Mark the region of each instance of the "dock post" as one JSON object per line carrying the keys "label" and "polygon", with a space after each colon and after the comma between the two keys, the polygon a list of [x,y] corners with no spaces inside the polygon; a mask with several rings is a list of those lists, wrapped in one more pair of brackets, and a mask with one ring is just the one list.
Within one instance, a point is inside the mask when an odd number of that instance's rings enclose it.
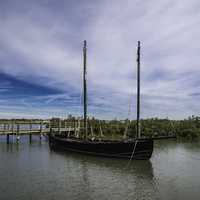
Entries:
{"label": "dock post", "polygon": [[6,124],[4,122],[3,127],[4,134],[6,131]]}
{"label": "dock post", "polygon": [[5,136],[7,136],[7,144],[9,144],[9,133]]}
{"label": "dock post", "polygon": [[12,129],[11,127],[12,131],[13,136],[14,134],[14,123],[12,119]]}
{"label": "dock post", "polygon": [[73,123],[74,129],[74,137],[76,134],[76,118],[74,116],[74,120],[73,122],[74,124]]}
{"label": "dock post", "polygon": [[29,141],[31,144],[32,140],[32,135],[33,134],[29,133]]}
{"label": "dock post", "polygon": [[32,128],[32,122],[30,122],[29,129],[30,127],[29,136],[29,141],[31,144],[32,140],[32,132],[31,134]]}
{"label": "dock post", "polygon": [[[19,137],[20,133],[20,124],[17,124],[16,138],[17,144],[19,142],[20,136]],[[13,127],[12,126],[12,128],[13,128]],[[14,135],[14,134],[13,133],[13,135]]]}
{"label": "dock post", "polygon": [[61,119],[59,119],[59,123],[58,127],[59,125],[58,132],[60,135],[61,133]]}
{"label": "dock post", "polygon": [[17,135],[19,135],[20,129],[20,124],[17,124]]}
{"label": "dock post", "polygon": [[31,132],[32,129],[32,123],[30,121],[29,128]]}
{"label": "dock post", "polygon": [[43,123],[41,121],[40,123],[40,134],[42,134],[42,127]]}
{"label": "dock post", "polygon": [[40,125],[40,141],[42,138],[42,128],[43,124],[41,120]]}

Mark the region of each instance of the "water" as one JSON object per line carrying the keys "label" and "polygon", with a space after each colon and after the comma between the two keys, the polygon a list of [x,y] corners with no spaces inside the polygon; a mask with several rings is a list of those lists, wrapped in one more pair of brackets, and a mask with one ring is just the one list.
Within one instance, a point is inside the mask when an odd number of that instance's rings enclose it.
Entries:
{"label": "water", "polygon": [[31,200],[40,199],[45,200],[68,199],[72,200],[76,199],[85,200],[95,199],[100,200],[127,200],[138,199],[153,200],[158,199],[175,200],[179,199],[184,200],[192,199],[199,200],[200,192],[200,143],[178,142],[171,140],[156,142],[153,155],[150,161],[134,161],[128,164],[128,160],[112,159],[88,156],[71,153],[56,152],[49,150],[48,143],[44,137],[41,142],[38,136],[34,136],[30,145],[27,136],[22,136],[18,145],[13,137],[13,144],[7,145],[5,136],[0,136],[0,200]]}

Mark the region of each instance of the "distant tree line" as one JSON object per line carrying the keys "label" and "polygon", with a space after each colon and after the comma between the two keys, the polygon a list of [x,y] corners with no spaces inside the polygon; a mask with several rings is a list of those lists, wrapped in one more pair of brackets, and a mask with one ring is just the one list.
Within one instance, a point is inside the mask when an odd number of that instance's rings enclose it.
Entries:
{"label": "distant tree line", "polygon": [[[146,137],[150,137],[171,136],[176,135],[177,137],[192,138],[200,137],[200,117],[196,116],[191,116],[186,119],[182,120],[171,120],[167,118],[165,119],[153,118],[145,119],[141,119],[140,124],[141,122],[141,136]],[[126,136],[131,138],[136,136],[136,120],[116,120],[118,119],[110,120],[100,120],[93,117],[88,119],[88,133],[92,134],[91,131],[97,136],[102,136],[102,132],[104,137],[113,138],[121,138]],[[81,127],[83,127],[83,119],[79,118],[79,120],[76,118],[70,115],[67,119],[61,120],[60,125],[62,127],[66,126],[66,121],[68,126],[78,126],[78,120]],[[54,118],[54,122],[54,127],[58,126],[59,118]]]}

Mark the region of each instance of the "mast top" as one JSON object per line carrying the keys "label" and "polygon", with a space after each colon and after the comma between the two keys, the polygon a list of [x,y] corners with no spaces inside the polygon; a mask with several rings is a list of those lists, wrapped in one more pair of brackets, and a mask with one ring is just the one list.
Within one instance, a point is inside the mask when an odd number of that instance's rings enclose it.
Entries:
{"label": "mast top", "polygon": [[138,41],[137,56],[137,61],[139,61],[140,57],[140,41]]}
{"label": "mast top", "polygon": [[85,40],[84,40],[84,47],[85,49],[87,45],[87,41]]}

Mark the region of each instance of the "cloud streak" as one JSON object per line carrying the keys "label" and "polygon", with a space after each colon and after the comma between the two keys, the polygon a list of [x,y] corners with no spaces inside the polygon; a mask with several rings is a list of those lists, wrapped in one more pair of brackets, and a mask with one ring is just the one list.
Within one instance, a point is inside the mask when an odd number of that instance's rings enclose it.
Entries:
{"label": "cloud streak", "polygon": [[[60,93],[40,95],[36,94],[23,97],[21,101],[23,105],[18,105],[18,109],[33,104],[32,111],[37,113],[37,107],[48,116],[54,115],[47,112],[46,108],[65,113],[79,114],[81,110],[80,106],[82,85],[82,43],[83,39],[88,39],[88,76],[89,108],[90,114],[103,118],[127,118],[130,96],[132,96],[132,113],[131,118],[135,118],[136,82],[136,44],[139,39],[142,43],[142,55],[141,59],[142,81],[142,117],[161,116],[159,117],[183,118],[193,114],[198,115],[200,111],[198,106],[199,96],[194,94],[199,94],[199,79],[200,71],[198,59],[200,29],[199,31],[200,15],[197,9],[200,3],[196,0],[179,0],[175,2],[171,0],[135,1],[128,0],[124,2],[117,0],[94,2],[89,0],[84,2],[62,1],[23,1],[19,4],[11,4],[11,1],[2,1],[0,20],[1,25],[0,34],[0,71],[28,84],[33,84],[58,90]],[[14,101],[9,99],[9,103],[15,105]],[[0,93],[4,92],[6,88],[2,88]],[[23,108],[19,116],[24,114]]]}

